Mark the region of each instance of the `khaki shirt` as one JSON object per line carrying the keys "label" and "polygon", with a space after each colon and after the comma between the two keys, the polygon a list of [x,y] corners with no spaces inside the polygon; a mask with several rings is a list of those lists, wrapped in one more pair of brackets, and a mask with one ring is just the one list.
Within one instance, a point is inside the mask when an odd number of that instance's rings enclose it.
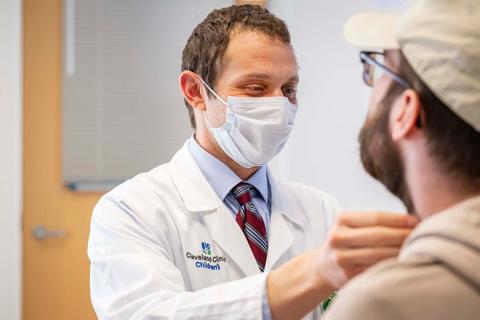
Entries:
{"label": "khaki shirt", "polygon": [[400,319],[440,320],[445,319],[480,319],[480,197],[474,197],[430,217],[418,225],[403,245],[399,258],[385,261],[376,265],[347,284],[330,307],[324,319],[332,320],[355,319],[387,319],[391,320]]}

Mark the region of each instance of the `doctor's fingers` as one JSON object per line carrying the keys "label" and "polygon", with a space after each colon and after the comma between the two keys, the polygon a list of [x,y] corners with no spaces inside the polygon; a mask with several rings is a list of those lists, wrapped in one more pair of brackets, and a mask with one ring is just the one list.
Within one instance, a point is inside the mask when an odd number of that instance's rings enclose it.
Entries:
{"label": "doctor's fingers", "polygon": [[344,269],[344,273],[347,280],[349,280],[355,276],[360,274],[367,270],[370,266],[368,265],[366,266],[349,266]]}
{"label": "doctor's fingers", "polygon": [[412,228],[418,223],[418,219],[413,216],[404,214],[381,212],[348,212],[338,216],[337,221],[337,225],[342,225],[357,228],[375,226],[397,227],[400,228]]}
{"label": "doctor's fingers", "polygon": [[368,267],[376,263],[389,258],[397,257],[400,251],[400,248],[392,247],[378,247],[376,248],[368,248],[350,249],[340,250],[336,251],[334,256],[336,264],[343,268],[347,268],[352,267],[359,269],[363,268]]}
{"label": "doctor's fingers", "polygon": [[408,228],[371,227],[361,228],[350,228],[344,227],[333,230],[329,237],[329,244],[335,248],[347,248],[389,246],[401,246],[405,239],[411,233],[412,229]]}

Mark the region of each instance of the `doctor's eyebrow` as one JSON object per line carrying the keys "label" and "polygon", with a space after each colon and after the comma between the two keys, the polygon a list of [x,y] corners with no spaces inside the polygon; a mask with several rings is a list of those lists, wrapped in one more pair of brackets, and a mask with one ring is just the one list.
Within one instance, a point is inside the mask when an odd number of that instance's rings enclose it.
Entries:
{"label": "doctor's eyebrow", "polygon": [[289,78],[287,82],[289,82],[298,83],[300,80],[298,75],[294,76],[293,76]]}
{"label": "doctor's eyebrow", "polygon": [[[269,74],[265,73],[249,73],[239,77],[238,81],[243,81],[247,79],[261,79],[263,80],[270,79],[273,77]],[[299,79],[298,75],[293,75],[295,76],[291,76],[286,82],[299,82]]]}

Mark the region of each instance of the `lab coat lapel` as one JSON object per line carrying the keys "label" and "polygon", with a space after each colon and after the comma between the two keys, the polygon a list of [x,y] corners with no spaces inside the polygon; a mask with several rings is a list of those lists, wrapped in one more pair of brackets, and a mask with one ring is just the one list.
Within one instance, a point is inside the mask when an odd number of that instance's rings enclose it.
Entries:
{"label": "lab coat lapel", "polygon": [[266,270],[271,270],[282,256],[284,255],[294,242],[295,238],[291,228],[293,222],[301,228],[304,228],[304,223],[299,217],[297,212],[287,212],[287,207],[284,200],[285,195],[282,195],[275,182],[269,170],[268,172],[268,177],[272,195],[271,210],[271,216],[269,238],[269,245],[266,266]]}
{"label": "lab coat lapel", "polygon": [[171,176],[184,203],[188,211],[193,214],[203,214],[204,222],[205,226],[216,244],[221,247],[227,256],[248,276],[256,274],[260,272],[245,236],[236,222],[233,215],[218,197],[198,167],[190,153],[187,142],[181,150],[179,150],[170,163]]}
{"label": "lab coat lapel", "polygon": [[221,247],[228,257],[230,257],[239,268],[243,271],[246,276],[256,275],[260,272],[255,259],[246,239],[242,231],[235,220],[231,212],[222,204],[216,212],[205,217],[206,225],[211,231],[214,242]]}
{"label": "lab coat lapel", "polygon": [[272,269],[275,264],[279,259],[290,247],[294,241],[294,237],[285,220],[282,214],[272,208],[270,227],[269,244],[266,265],[266,270]]}

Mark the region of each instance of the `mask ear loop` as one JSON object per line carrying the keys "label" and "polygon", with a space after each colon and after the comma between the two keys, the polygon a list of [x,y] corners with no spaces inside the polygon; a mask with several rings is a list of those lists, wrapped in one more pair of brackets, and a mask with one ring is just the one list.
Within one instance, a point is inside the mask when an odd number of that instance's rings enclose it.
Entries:
{"label": "mask ear loop", "polygon": [[[228,103],[219,95],[201,78],[203,77],[198,76],[198,77],[206,88],[218,99],[228,107]],[[206,114],[206,112],[203,112],[205,120],[206,120],[210,128],[213,129],[213,127],[210,122]]]}
{"label": "mask ear loop", "polygon": [[226,105],[228,105],[226,101],[211,88],[199,75],[199,78],[207,89],[217,98]]}

